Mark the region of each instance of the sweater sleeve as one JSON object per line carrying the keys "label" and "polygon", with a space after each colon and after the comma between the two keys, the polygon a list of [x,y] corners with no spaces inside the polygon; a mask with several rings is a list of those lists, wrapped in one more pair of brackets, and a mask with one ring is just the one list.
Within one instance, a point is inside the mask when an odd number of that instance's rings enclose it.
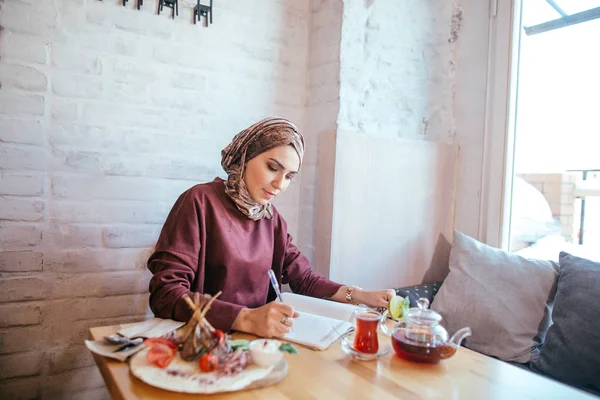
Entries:
{"label": "sweater sleeve", "polygon": [[309,261],[292,242],[292,236],[286,233],[287,237],[283,270],[282,283],[289,283],[290,287],[294,293],[320,298],[329,298],[333,296],[342,285],[328,279],[313,271]]}
{"label": "sweater sleeve", "polygon": [[[149,283],[150,297],[149,301],[151,309],[158,318],[169,318],[180,321],[186,321],[191,317],[192,311],[182,298],[184,294],[192,295],[194,291],[204,293],[204,266],[197,261],[201,248],[203,227],[202,206],[200,199],[189,190],[180,196],[168,216],[160,235],[154,252],[149,259],[147,265],[153,276]],[[208,321],[216,328],[226,331],[231,330],[231,326],[243,306],[216,300],[207,314]]]}

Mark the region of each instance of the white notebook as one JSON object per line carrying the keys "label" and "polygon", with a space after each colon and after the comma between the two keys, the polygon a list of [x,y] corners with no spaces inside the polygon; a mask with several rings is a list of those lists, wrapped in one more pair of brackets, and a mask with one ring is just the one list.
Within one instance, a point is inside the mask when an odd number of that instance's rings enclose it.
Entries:
{"label": "white notebook", "polygon": [[358,307],[352,305],[290,293],[282,293],[283,302],[292,306],[299,313],[299,317],[295,318],[292,331],[285,335],[284,339],[318,350],[325,350],[342,336],[350,332],[354,329],[353,324],[350,322],[353,311]]}

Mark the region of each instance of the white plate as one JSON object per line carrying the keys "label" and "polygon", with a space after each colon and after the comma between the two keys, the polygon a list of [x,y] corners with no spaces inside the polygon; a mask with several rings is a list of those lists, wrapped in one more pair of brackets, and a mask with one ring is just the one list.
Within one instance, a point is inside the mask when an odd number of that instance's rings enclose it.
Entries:
{"label": "white plate", "polygon": [[267,380],[268,384],[280,381],[287,373],[287,363],[285,359],[276,365],[268,368],[259,367],[254,364],[250,364],[242,371],[235,375],[218,377],[217,372],[205,373],[199,369],[198,361],[189,362],[182,359],[178,353],[169,366],[163,369],[147,361],[146,355],[149,349],[145,349],[131,357],[129,362],[130,370],[133,375],[149,385],[170,391],[188,393],[205,394],[238,391],[253,386],[260,381]]}

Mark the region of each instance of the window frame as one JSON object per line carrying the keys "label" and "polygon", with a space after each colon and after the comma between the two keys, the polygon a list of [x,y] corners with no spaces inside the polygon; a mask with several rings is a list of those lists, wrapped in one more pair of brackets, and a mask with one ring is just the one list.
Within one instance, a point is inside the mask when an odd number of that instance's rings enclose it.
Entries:
{"label": "window frame", "polygon": [[489,46],[487,69],[486,104],[481,189],[481,203],[479,221],[479,239],[491,246],[508,250],[509,242],[513,175],[516,110],[518,83],[519,44],[521,32],[521,0],[491,0],[490,13]]}

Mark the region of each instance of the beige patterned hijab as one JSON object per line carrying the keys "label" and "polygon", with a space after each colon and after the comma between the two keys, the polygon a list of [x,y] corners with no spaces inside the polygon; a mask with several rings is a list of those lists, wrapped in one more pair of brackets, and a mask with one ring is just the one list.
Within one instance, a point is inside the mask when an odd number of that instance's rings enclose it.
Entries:
{"label": "beige patterned hijab", "polygon": [[301,166],[304,150],[304,140],[296,126],[286,119],[280,118],[266,118],[254,124],[237,134],[229,145],[221,151],[222,159],[221,164],[228,176],[225,186],[225,192],[233,201],[241,212],[249,218],[256,221],[264,217],[268,219],[274,218],[271,204],[261,205],[255,202],[250,195],[245,185],[244,174],[246,163],[253,158],[264,152],[280,146],[292,145],[298,154]]}

